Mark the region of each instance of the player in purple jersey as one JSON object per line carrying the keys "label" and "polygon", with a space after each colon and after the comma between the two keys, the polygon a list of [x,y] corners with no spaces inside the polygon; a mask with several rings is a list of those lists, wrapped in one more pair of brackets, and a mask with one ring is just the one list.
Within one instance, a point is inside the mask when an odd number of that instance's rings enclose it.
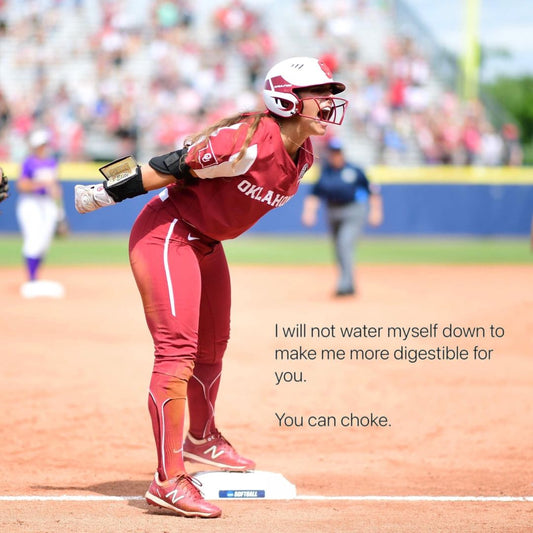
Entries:
{"label": "player in purple jersey", "polygon": [[19,195],[16,212],[23,239],[22,253],[25,261],[28,283],[23,286],[23,295],[28,296],[39,295],[43,285],[38,283],[39,268],[52,242],[58,220],[62,211],[62,191],[58,178],[58,161],[51,155],[49,150],[50,136],[46,130],[37,130],[30,135],[29,144],[32,151],[23,162],[21,173],[16,185]]}

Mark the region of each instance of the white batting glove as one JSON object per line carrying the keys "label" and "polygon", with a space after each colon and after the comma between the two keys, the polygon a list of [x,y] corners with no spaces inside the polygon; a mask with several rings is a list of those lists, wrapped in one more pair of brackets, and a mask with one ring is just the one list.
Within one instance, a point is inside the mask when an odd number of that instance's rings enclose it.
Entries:
{"label": "white batting glove", "polygon": [[97,184],[93,185],[75,185],[75,209],[81,214],[91,212],[102,207],[114,205],[116,203],[107,192],[102,184]]}

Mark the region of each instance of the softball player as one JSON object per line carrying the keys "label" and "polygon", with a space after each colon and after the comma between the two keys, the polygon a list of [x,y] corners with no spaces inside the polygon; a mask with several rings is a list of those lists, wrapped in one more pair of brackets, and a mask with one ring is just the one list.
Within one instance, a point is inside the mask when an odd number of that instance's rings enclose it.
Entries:
{"label": "softball player", "polygon": [[50,138],[48,132],[44,130],[37,130],[31,134],[29,141],[32,152],[23,162],[21,174],[16,184],[19,195],[16,210],[17,218],[21,229],[23,240],[22,252],[25,259],[27,274],[30,283],[29,287],[37,280],[39,268],[52,241],[59,216],[62,196],[62,191],[58,178],[58,161],[49,154],[49,144]]}
{"label": "softball player", "polygon": [[[166,187],[145,206],[132,228],[129,249],[131,266],[142,298],[146,319],[155,345],[155,359],[150,386],[148,403],[158,455],[157,472],[145,496],[148,502],[185,516],[218,517],[222,510],[204,499],[186,472],[184,460],[199,462],[232,471],[254,470],[255,462],[239,454],[218,430],[215,421],[215,407],[222,371],[222,361],[230,332],[230,277],[221,241],[237,237],[271,209],[285,205],[297,191],[301,178],[314,161],[310,135],[325,135],[329,123],[342,123],[347,101],[334,95],[343,91],[346,86],[334,80],[327,66],[313,58],[295,57],[278,63],[267,73],[263,95],[266,111],[240,114],[223,120],[189,139],[183,149],[151,159],[148,164],[137,168],[133,176],[118,183],[76,187],[75,202],[78,211],[84,213],[148,191]],[[189,411],[189,430],[183,442],[186,399]]]}

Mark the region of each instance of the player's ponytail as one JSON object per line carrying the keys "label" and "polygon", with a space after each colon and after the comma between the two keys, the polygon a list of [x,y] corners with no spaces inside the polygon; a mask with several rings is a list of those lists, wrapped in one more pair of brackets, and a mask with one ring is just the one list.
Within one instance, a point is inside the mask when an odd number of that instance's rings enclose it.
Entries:
{"label": "player's ponytail", "polygon": [[236,165],[244,156],[253,136],[255,133],[261,121],[264,117],[271,116],[268,111],[260,111],[256,112],[245,112],[237,114],[224,118],[209,126],[200,132],[187,138],[185,142],[185,146],[190,146],[209,136],[219,129],[237,124],[246,121],[250,123],[247,134],[238,154],[232,164]]}

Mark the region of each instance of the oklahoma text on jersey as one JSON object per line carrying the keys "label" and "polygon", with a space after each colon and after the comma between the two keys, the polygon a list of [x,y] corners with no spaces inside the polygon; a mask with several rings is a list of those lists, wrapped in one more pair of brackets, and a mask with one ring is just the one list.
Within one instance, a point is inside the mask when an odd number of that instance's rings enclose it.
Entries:
{"label": "oklahoma text on jersey", "polygon": [[279,207],[284,205],[291,199],[293,195],[289,196],[280,195],[269,189],[263,196],[264,187],[252,184],[252,183],[245,179],[238,184],[237,188],[246,195],[257,201],[264,202],[273,207]]}

